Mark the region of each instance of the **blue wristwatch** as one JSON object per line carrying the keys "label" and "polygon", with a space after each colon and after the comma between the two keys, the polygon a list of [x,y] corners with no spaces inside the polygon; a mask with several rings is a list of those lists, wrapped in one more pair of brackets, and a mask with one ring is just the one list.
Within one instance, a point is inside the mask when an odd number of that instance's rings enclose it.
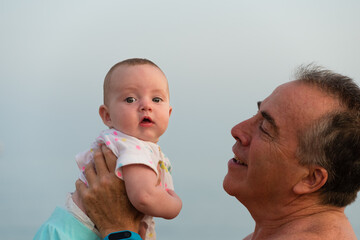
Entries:
{"label": "blue wristwatch", "polygon": [[138,234],[134,232],[128,231],[118,231],[120,232],[115,232],[111,233],[104,238],[104,240],[119,240],[123,239],[134,240],[142,240],[139,234]]}

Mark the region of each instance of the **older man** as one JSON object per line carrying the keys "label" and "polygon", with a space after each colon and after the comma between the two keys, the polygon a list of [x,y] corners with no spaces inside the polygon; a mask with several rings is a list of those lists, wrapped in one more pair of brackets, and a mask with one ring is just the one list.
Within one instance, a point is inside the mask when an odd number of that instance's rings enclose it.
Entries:
{"label": "older man", "polygon": [[263,101],[258,103],[258,113],[253,117],[235,126],[232,130],[232,135],[237,140],[233,147],[234,157],[228,164],[228,171],[223,184],[225,191],[229,194],[236,197],[250,212],[256,223],[255,232],[245,239],[356,239],[352,229],[344,213],[344,207],[354,201],[360,185],[360,89],[349,79],[333,72],[316,69],[303,69],[300,73],[298,80],[281,85],[267,98]]}
{"label": "older man", "polygon": [[[231,132],[236,141],[233,147],[234,157],[228,163],[228,172],[224,179],[223,186],[228,194],[237,198],[249,211],[256,223],[254,232],[245,238],[254,240],[287,239],[356,239],[354,232],[344,213],[345,206],[354,201],[360,188],[360,89],[350,78],[312,66],[300,68],[297,80],[280,85],[269,97],[258,103],[258,113],[251,118],[235,126]],[[82,194],[84,204],[90,216],[99,228],[103,236],[113,231],[128,229],[136,231],[138,222],[136,212],[119,213],[122,218],[110,219],[106,217],[115,212],[114,195],[107,189],[117,180],[111,171],[102,171],[105,162],[110,165],[113,157],[104,148],[105,161],[100,153],[97,157],[97,174],[88,166],[89,189],[79,181],[76,186]],[[102,181],[106,178],[112,181]],[[107,203],[107,198],[113,201]]]}

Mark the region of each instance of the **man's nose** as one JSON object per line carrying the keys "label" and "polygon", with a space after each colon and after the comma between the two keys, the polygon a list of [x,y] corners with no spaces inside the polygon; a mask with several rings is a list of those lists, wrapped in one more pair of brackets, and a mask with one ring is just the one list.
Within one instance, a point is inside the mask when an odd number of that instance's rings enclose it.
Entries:
{"label": "man's nose", "polygon": [[252,136],[251,135],[252,130],[251,129],[250,119],[248,119],[234,126],[231,131],[232,136],[244,146],[248,146],[250,144]]}

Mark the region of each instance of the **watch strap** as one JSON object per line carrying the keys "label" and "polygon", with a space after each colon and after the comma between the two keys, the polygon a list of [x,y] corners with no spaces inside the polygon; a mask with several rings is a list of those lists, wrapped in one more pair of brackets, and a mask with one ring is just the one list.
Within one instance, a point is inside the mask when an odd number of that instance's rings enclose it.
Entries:
{"label": "watch strap", "polygon": [[136,233],[131,231],[118,231],[120,232],[115,232],[111,233],[104,238],[104,240],[119,240],[123,239],[132,240],[142,240],[139,234]]}

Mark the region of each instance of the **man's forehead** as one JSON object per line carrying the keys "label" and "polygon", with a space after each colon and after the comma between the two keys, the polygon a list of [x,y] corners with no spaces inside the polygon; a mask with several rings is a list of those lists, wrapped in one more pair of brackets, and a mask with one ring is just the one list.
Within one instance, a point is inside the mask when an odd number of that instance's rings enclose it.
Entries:
{"label": "man's forehead", "polygon": [[292,81],[281,85],[274,90],[273,93],[262,102],[261,108],[268,112],[273,117],[275,122],[280,126],[283,124],[297,124],[302,125],[318,118],[324,114],[340,107],[339,101],[332,96],[322,91],[316,87],[298,82]]}

